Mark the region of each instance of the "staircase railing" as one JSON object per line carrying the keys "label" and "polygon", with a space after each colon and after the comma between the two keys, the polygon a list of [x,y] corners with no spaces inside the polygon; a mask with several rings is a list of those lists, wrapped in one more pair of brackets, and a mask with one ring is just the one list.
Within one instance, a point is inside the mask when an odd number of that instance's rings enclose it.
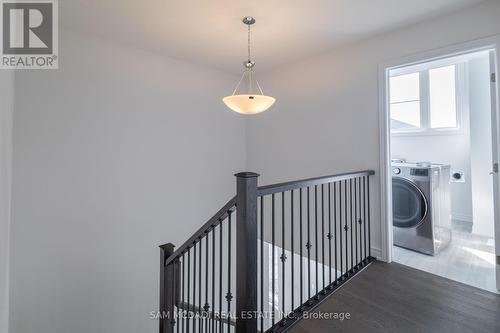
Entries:
{"label": "staircase railing", "polygon": [[338,288],[374,260],[370,254],[370,215],[369,180],[374,171],[362,171],[258,187],[257,183],[258,173],[237,173],[237,194],[187,241],[174,252],[174,245],[168,244],[161,246],[160,291],[160,333],[187,332],[282,332],[287,330],[303,317],[304,313],[313,309]]}

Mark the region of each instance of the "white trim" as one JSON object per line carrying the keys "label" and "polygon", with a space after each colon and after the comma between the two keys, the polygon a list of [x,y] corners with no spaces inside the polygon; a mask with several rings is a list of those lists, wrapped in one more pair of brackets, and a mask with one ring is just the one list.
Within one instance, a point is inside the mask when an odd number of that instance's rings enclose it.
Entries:
{"label": "white trim", "polygon": [[[490,90],[491,104],[492,108],[491,113],[492,135],[492,163],[496,163],[497,167],[500,160],[500,154],[499,150],[500,144],[500,109],[499,105],[500,85],[497,79],[495,83],[491,83]],[[498,291],[500,292],[500,263],[499,259],[500,253],[500,184],[498,171],[492,175],[493,179],[494,203],[494,214],[495,224],[494,228],[496,263],[496,286]],[[490,51],[490,75],[494,73],[497,78],[500,63],[500,39],[493,51]]]}
{"label": "white trim", "polygon": [[380,261],[384,261],[384,259],[382,255],[382,252],[380,248],[376,248],[372,246],[371,249],[371,256],[376,258],[376,259]]}
{"label": "white trim", "polygon": [[389,81],[387,78],[389,74],[389,68],[394,67],[389,64],[381,64],[379,67],[379,105],[380,153],[380,172],[381,216],[380,220],[381,224],[381,251],[380,256],[381,260],[388,262],[392,261],[392,244],[393,235],[392,228],[388,225],[392,220],[392,211],[390,203],[392,200],[392,192],[390,188],[390,182],[391,178],[389,165],[391,157],[390,146],[390,128],[389,101],[388,87]]}
{"label": "white trim", "polygon": [[472,53],[464,54],[456,56],[448,57],[415,64],[394,69],[391,70],[391,76],[395,76],[432,69],[437,68],[453,65],[461,63],[467,63],[471,60],[483,56],[488,52],[486,51],[480,51]]}
{"label": "white trim", "polygon": [[422,136],[433,136],[448,135],[446,136],[453,135],[464,135],[468,133],[462,129],[449,129],[443,128],[445,129],[437,129],[421,131],[401,131],[393,132],[392,131],[391,136],[401,137]]}
{"label": "white trim", "polygon": [[[432,50],[395,59],[379,64],[379,106],[380,170],[381,184],[380,188],[381,202],[381,259],[388,262],[392,262],[392,241],[393,237],[392,226],[392,199],[390,165],[391,154],[390,149],[390,129],[388,109],[388,80],[389,70],[415,65],[434,60],[442,60],[454,56],[460,56],[475,52],[485,51],[493,49],[496,51],[496,67],[500,61],[500,35],[494,35],[494,36]],[[495,222],[496,250],[496,255],[500,255],[500,223],[499,219],[500,205],[500,200],[495,200]],[[493,94],[492,98],[500,95],[500,85],[496,84],[496,89],[492,89]],[[499,162],[500,154],[497,149],[493,155],[493,162]],[[500,117],[496,117],[494,125],[498,132],[500,128]],[[496,199],[500,191],[498,180],[495,181]],[[499,135],[493,146],[500,147]],[[498,97],[495,102],[497,113],[498,115]],[[500,287],[500,279],[497,279],[497,286]],[[500,272],[500,265],[497,265],[497,271]],[[493,177],[498,179],[498,174]]]}
{"label": "white trim", "polygon": [[429,70],[420,73],[421,81],[420,80],[421,102],[420,112],[421,118],[421,127],[424,132],[429,131],[430,117],[431,119],[430,110],[430,89]]}

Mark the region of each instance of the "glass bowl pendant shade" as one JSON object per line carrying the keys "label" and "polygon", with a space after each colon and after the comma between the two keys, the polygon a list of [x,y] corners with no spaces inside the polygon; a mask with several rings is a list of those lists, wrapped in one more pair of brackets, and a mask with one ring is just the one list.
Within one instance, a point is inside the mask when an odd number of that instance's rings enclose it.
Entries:
{"label": "glass bowl pendant shade", "polygon": [[[248,26],[248,60],[244,62],[244,71],[242,76],[235,88],[232,95],[224,97],[223,101],[226,106],[235,112],[246,115],[251,115],[263,112],[270,108],[276,101],[273,97],[264,95],[264,94],[258,82],[254,76],[254,70],[255,62],[250,59],[250,26],[256,22],[252,17],[245,17],[242,22]],[[239,87],[246,77],[247,81],[247,91],[241,94],[237,94]],[[254,87],[258,87],[258,92],[254,92]]]}
{"label": "glass bowl pendant shade", "polygon": [[261,95],[255,95],[243,94],[241,95],[235,95],[224,97],[223,101],[227,107],[236,112],[242,114],[247,115],[251,115],[260,113],[265,111],[271,107],[275,103],[275,98],[269,96]]}
{"label": "glass bowl pendant shade", "polygon": [[[264,95],[260,86],[257,80],[254,80],[253,69],[255,63],[252,61],[247,61],[245,64],[245,70],[232,95],[223,98],[223,101],[227,107],[236,112],[241,114],[248,115],[257,114],[265,111],[271,107],[276,100],[272,97]],[[243,94],[236,94],[242,82],[246,77],[248,84],[247,92]],[[258,93],[253,93],[253,87],[258,86]]]}

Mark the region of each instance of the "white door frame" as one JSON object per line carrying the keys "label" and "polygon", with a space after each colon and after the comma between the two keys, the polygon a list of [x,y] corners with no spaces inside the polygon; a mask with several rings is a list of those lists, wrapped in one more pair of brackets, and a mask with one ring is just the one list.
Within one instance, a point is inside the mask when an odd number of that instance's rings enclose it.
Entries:
{"label": "white door frame", "polygon": [[[391,140],[388,98],[388,80],[389,70],[420,63],[478,51],[495,50],[495,73],[498,73],[498,65],[500,61],[500,34],[490,37],[476,40],[403,57],[386,62],[379,65],[379,115],[380,143],[381,213],[381,259],[390,263],[393,257],[392,248],[393,237],[392,226],[392,199],[391,170],[390,165],[391,161],[390,140]],[[497,84],[491,88],[496,93],[492,96],[495,100],[496,112],[492,118],[493,128],[497,135],[493,134],[496,142],[493,142],[493,163],[498,163],[500,159],[500,154],[497,148],[500,147],[500,123],[499,106],[500,86],[497,78]],[[496,196],[495,205],[495,230],[497,265],[497,271],[499,271],[498,256],[500,256],[500,200],[498,200],[500,191],[498,174],[494,174],[494,191]],[[500,291],[500,279],[497,279],[497,287]]]}

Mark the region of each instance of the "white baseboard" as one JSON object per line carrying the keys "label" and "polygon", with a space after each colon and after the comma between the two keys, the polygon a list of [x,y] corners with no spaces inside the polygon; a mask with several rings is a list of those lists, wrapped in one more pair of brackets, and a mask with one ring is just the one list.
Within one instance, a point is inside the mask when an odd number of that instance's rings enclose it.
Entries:
{"label": "white baseboard", "polygon": [[451,214],[451,219],[454,220],[461,221],[469,223],[473,223],[473,217],[469,215],[463,214]]}
{"label": "white baseboard", "polygon": [[379,260],[383,261],[382,254],[382,252],[380,248],[377,248],[371,247],[371,255],[377,259],[378,260]]}

